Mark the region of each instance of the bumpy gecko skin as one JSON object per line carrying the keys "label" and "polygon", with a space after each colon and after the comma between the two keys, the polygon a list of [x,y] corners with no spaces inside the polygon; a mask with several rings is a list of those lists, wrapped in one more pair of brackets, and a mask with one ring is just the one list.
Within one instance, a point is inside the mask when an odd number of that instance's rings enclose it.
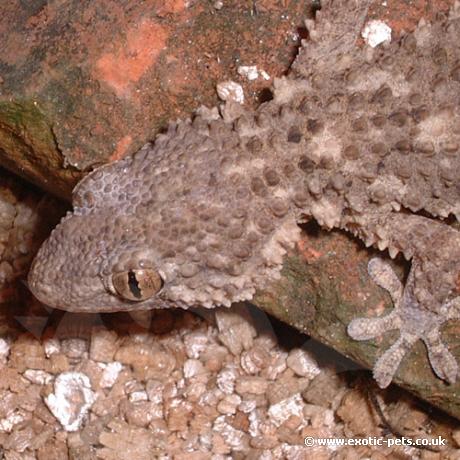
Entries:
{"label": "bumpy gecko skin", "polygon": [[400,339],[377,361],[374,374],[380,386],[388,386],[403,356],[420,337],[427,345],[431,364],[437,376],[452,383],[457,377],[457,363],[440,340],[440,327],[444,321],[459,317],[460,305],[455,293],[460,267],[460,233],[443,220],[448,217],[460,219],[460,3],[456,3],[449,15],[432,24],[421,23],[414,33],[389,46],[375,49],[359,47],[355,43],[367,14],[367,1],[326,1],[315,22],[307,22],[311,39],[304,44],[289,76],[275,81],[274,99],[253,112],[231,103],[218,110],[200,109],[193,119],[170,124],[168,131],[130,157],[103,167],[88,175],[74,190],[74,211],[66,216],[39,251],[28,278],[31,291],[45,303],[64,310],[94,312],[194,306],[213,307],[251,298],[257,288],[279,275],[284,253],[299,239],[298,223],[313,218],[326,229],[342,228],[393,256],[400,252],[413,261],[411,274],[404,289],[393,273],[380,261],[371,262],[370,274],[377,283],[391,293],[395,304],[394,312],[383,318],[354,320],[349,327],[350,336],[363,341],[395,328],[401,331]]}

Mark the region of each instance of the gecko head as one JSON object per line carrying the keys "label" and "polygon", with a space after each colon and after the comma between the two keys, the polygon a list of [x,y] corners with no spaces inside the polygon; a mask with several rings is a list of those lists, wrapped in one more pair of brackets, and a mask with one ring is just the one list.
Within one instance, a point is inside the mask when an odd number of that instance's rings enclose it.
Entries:
{"label": "gecko head", "polygon": [[[236,265],[236,257],[231,257],[230,251],[235,249],[235,242],[228,246],[226,254],[220,254],[223,250],[214,248],[218,235],[201,232],[187,232],[187,245],[183,245],[182,228],[160,211],[145,219],[145,212],[138,215],[121,215],[112,210],[99,210],[95,213],[77,211],[65,217],[41,247],[32,265],[28,278],[29,290],[44,304],[63,310],[77,312],[107,312],[179,307],[229,305],[233,302],[250,298],[254,291],[250,277],[243,269],[243,265]],[[191,214],[184,219],[190,222],[195,217]]]}
{"label": "gecko head", "polygon": [[178,281],[170,267],[175,265],[173,259],[166,263],[153,248],[153,239],[159,238],[151,228],[146,232],[141,220],[133,216],[115,217],[108,212],[104,215],[69,213],[53,231],[48,239],[41,247],[32,265],[28,278],[29,289],[43,303],[53,307],[70,311],[93,312],[138,310],[167,307],[171,306],[168,287]]}

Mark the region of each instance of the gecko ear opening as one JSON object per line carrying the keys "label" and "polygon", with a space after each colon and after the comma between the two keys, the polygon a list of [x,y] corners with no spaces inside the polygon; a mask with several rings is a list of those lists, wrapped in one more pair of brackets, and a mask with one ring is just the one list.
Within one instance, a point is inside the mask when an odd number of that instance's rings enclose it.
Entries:
{"label": "gecko ear opening", "polygon": [[112,274],[112,283],[116,293],[124,299],[136,302],[147,300],[157,294],[161,289],[164,283],[157,271],[150,269],[135,269]]}

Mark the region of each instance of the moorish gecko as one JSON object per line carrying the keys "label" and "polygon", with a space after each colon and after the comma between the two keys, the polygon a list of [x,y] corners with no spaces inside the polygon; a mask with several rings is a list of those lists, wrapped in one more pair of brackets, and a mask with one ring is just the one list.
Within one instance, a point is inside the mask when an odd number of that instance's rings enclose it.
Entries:
{"label": "moorish gecko", "polygon": [[419,338],[425,342],[434,373],[450,383],[456,380],[458,363],[440,339],[440,328],[447,320],[460,317],[460,298],[457,294],[460,265],[460,232],[445,220],[460,220],[460,2],[456,2],[450,13],[432,24],[420,23],[415,32],[388,46],[375,49],[356,46],[356,39],[366,16],[368,2],[357,0],[326,0],[315,21],[307,21],[310,40],[303,45],[288,77],[275,80],[273,99],[252,112],[236,104],[228,104],[219,110],[200,108],[193,119],[171,123],[167,131],[132,156],[99,168],[83,179],[74,190],[73,210],[63,219],[40,250],[29,273],[29,288],[44,303],[68,311],[105,312],[200,305],[208,308],[248,299],[269,279],[278,277],[284,254],[300,237],[299,223],[314,218],[324,229],[343,228],[393,257],[400,252],[413,263],[405,288],[385,262],[373,258],[368,271],[376,283],[390,292],[396,308],[386,317],[352,320],[347,332],[356,340],[368,340],[392,329],[400,329],[400,338],[376,362],[373,374],[381,388],[389,384],[403,356]]}

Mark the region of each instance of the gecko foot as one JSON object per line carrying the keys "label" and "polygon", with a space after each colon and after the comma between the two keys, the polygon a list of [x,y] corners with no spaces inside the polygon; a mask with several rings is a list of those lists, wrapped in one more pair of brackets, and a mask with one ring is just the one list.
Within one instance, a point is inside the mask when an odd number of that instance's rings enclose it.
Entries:
{"label": "gecko foot", "polygon": [[354,340],[368,340],[379,336],[388,331],[396,329],[400,330],[400,337],[375,363],[373,373],[375,380],[382,389],[388,386],[397,370],[402,359],[410,350],[415,342],[420,339],[424,342],[428,351],[428,356],[432,369],[438,377],[450,383],[454,383],[457,377],[458,367],[456,360],[441,340],[440,329],[443,323],[451,319],[460,318],[460,296],[442,304],[437,311],[429,310],[419,303],[414,294],[415,282],[415,274],[418,268],[418,262],[414,260],[407,280],[405,288],[389,265],[380,258],[374,258],[369,262],[368,269],[369,274],[375,283],[389,292],[395,307],[391,313],[383,317],[375,318],[358,318],[351,321],[348,327],[348,333]]}

